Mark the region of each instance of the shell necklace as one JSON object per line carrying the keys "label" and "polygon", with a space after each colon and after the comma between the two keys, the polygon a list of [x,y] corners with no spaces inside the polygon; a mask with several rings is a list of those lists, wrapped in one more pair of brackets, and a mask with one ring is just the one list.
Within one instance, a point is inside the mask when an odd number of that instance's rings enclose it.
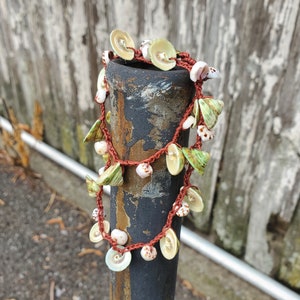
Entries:
{"label": "shell necklace", "polygon": [[[105,260],[108,267],[113,271],[121,271],[128,267],[131,261],[131,251],[139,249],[141,257],[146,261],[150,261],[156,258],[157,252],[154,246],[158,241],[163,256],[170,261],[175,257],[179,248],[179,241],[171,225],[174,216],[185,217],[190,211],[201,212],[204,206],[200,190],[195,186],[191,185],[190,180],[191,174],[195,170],[202,175],[210,157],[209,153],[201,150],[202,142],[210,140],[214,137],[213,129],[223,108],[223,101],[203,96],[202,91],[202,83],[206,80],[219,77],[219,72],[202,61],[194,61],[187,52],[176,51],[172,44],[165,39],[144,40],[137,50],[134,42],[128,33],[116,29],[111,32],[110,41],[114,52],[107,50],[103,52],[102,57],[103,68],[99,74],[97,84],[97,93],[94,100],[100,105],[101,114],[99,118],[93,125],[85,137],[84,142],[94,142],[95,151],[105,159],[107,165],[99,170],[99,177],[96,181],[87,176],[86,180],[89,195],[96,198],[97,207],[91,215],[96,222],[91,229],[89,235],[91,242],[98,243],[105,239],[110,243],[111,247],[107,253]],[[125,60],[133,60],[153,65],[162,70],[167,71],[177,66],[184,68],[188,71],[195,87],[195,95],[186,110],[170,142],[151,156],[141,161],[120,160],[112,142],[112,138],[107,126],[110,116],[105,109],[105,101],[109,94],[109,87],[105,75],[106,66],[109,61],[120,57]],[[187,165],[184,177],[184,184],[168,214],[166,222],[161,231],[149,242],[126,245],[128,241],[128,235],[124,230],[114,229],[110,232],[110,224],[105,219],[104,209],[102,199],[104,185],[119,186],[123,185],[123,168],[128,167],[136,167],[137,174],[142,178],[150,177],[153,172],[151,164],[164,154],[166,158],[166,166],[171,175],[178,175]],[[177,142],[181,131],[197,127],[197,134],[195,143],[189,147],[181,147]]]}

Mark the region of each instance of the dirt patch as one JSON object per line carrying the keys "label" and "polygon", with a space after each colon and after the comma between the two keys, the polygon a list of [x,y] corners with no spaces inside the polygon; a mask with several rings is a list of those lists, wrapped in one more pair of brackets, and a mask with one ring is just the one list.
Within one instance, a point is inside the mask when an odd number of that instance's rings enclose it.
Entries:
{"label": "dirt patch", "polygon": [[[0,160],[0,259],[1,263],[0,278],[0,299],[31,300],[57,299],[66,300],[109,299],[109,271],[104,262],[107,246],[106,242],[97,248],[89,241],[88,234],[93,222],[87,213],[65,199],[47,186],[43,180],[28,176],[22,179],[16,179],[16,175],[23,171]],[[195,292],[190,283],[178,277],[176,295],[177,300],[187,299],[192,300],[206,299],[204,295]]]}

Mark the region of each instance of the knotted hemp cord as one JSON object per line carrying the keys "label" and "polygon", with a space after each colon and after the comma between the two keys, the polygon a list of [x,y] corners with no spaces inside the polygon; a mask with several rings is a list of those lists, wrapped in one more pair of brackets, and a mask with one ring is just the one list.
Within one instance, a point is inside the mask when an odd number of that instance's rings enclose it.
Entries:
{"label": "knotted hemp cord", "polygon": [[[126,167],[136,166],[142,163],[151,164],[160,158],[162,155],[167,153],[167,149],[170,144],[174,144],[178,145],[177,141],[183,128],[183,124],[192,111],[196,100],[204,97],[202,93],[202,80],[199,80],[194,83],[195,89],[195,94],[191,102],[188,106],[174,133],[173,137],[170,142],[149,157],[141,161],[123,160],[120,159],[117,152],[114,147],[112,141],[112,137],[107,127],[105,104],[103,103],[100,104],[100,111],[101,113],[99,119],[101,122],[100,129],[102,132],[108,145],[108,150],[110,157],[106,163],[105,170],[111,165],[112,160],[116,163],[120,163],[123,169]],[[104,213],[104,208],[102,199],[103,191],[103,187],[102,185],[97,193],[96,199],[98,210],[98,223],[100,232],[104,239],[108,241],[113,249],[119,253],[123,253],[135,250],[141,248],[146,245],[152,246],[165,236],[167,230],[171,228],[173,219],[183,200],[187,192],[188,188],[193,187],[190,183],[190,178],[194,168],[189,164],[184,176],[184,184],[179,193],[171,209],[168,214],[166,222],[161,231],[151,241],[144,243],[137,243],[125,246],[123,248],[119,248],[117,243],[111,236],[111,235],[105,232],[104,223],[105,218]],[[186,52],[180,52],[174,60],[176,61],[176,65],[185,69],[189,72],[196,61]],[[134,60],[141,62],[151,64],[151,62],[147,60],[142,56],[142,53],[140,49],[128,48],[134,50]],[[196,148],[201,149],[202,143],[201,138],[197,135],[197,139],[192,148]],[[205,123],[201,112],[198,125]],[[113,56],[112,59],[118,58],[118,56]]]}

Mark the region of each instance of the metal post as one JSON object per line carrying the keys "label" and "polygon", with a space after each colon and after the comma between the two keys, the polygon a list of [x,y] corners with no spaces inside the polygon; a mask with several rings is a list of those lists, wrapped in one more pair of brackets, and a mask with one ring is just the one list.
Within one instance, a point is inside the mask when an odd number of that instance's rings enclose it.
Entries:
{"label": "metal post", "polygon": [[[137,62],[126,62],[122,60],[112,60],[107,67],[106,75],[110,89],[110,101],[107,105],[111,111],[111,124],[112,142],[121,160],[141,161],[152,155],[167,144],[171,140],[184,113],[194,94],[194,86],[189,77],[189,73],[186,69],[176,68],[171,71],[161,71],[150,65]],[[126,231],[129,236],[129,244],[142,242],[147,243],[160,233],[166,222],[167,216],[183,184],[183,172],[176,176],[170,175],[166,167],[164,154],[152,164],[154,172],[151,177],[142,179],[136,173],[135,167],[126,167],[123,186],[111,187],[111,228],[116,228]],[[155,244],[158,254],[155,260],[149,262],[142,259],[139,250],[132,251],[132,261],[128,268],[121,272],[111,272],[111,300],[154,300],[163,300],[174,299],[178,258],[178,253],[173,260],[168,260],[162,256],[159,245]],[[172,227],[179,238],[181,223],[179,217],[174,217]],[[188,131],[184,131],[178,142],[182,145],[188,145]]]}

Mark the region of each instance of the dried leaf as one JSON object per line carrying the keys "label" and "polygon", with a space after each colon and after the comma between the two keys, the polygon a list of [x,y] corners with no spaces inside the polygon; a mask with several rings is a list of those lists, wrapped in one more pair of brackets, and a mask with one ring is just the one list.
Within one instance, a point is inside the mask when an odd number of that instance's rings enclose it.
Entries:
{"label": "dried leaf", "polygon": [[29,133],[31,132],[30,126],[26,124],[20,123],[18,123],[18,126],[20,130],[25,131]]}
{"label": "dried leaf", "polygon": [[27,168],[29,167],[29,151],[27,147],[21,137],[22,130],[21,129],[18,122],[13,110],[10,108],[8,109],[9,119],[10,121],[14,130],[12,136],[12,142],[7,145],[12,145],[12,149],[13,149],[17,156],[16,162],[20,163],[22,167]]}
{"label": "dried leaf", "polygon": [[193,288],[192,284],[187,280],[183,279],[182,281],[182,285],[189,290],[192,290]]}
{"label": "dried leaf", "polygon": [[208,298],[203,293],[194,288],[190,281],[189,281],[185,279],[182,279],[180,280],[182,285],[193,294],[193,296],[199,297],[201,300],[205,300]]}
{"label": "dried leaf", "polygon": [[58,218],[53,218],[48,220],[46,223],[50,225],[57,224],[59,224],[60,230],[66,230],[64,223],[61,217],[56,217]]}
{"label": "dried leaf", "polygon": [[54,202],[56,197],[56,193],[55,192],[51,194],[47,207],[44,209],[44,212],[47,213],[51,208]]}
{"label": "dried leaf", "polygon": [[49,294],[50,300],[54,300],[55,298],[55,281],[53,280],[52,279],[50,283]]}
{"label": "dried leaf", "polygon": [[79,257],[81,257],[85,255],[92,254],[94,254],[101,257],[103,256],[103,252],[99,250],[91,248],[83,248],[78,254]]}
{"label": "dried leaf", "polygon": [[34,105],[34,112],[32,124],[32,130],[27,124],[23,124],[18,121],[13,109],[8,107],[4,99],[0,98],[4,104],[8,117],[13,129],[13,133],[9,133],[2,129],[2,136],[4,147],[8,154],[13,160],[15,165],[20,165],[27,170],[29,167],[29,150],[25,143],[22,139],[21,135],[23,131],[30,132],[37,139],[41,140],[43,133],[42,110],[40,104],[36,101]]}
{"label": "dried leaf", "polygon": [[42,108],[39,102],[37,101],[35,101],[34,106],[34,110],[32,124],[31,134],[38,140],[42,140],[43,136],[44,126],[42,118]]}

